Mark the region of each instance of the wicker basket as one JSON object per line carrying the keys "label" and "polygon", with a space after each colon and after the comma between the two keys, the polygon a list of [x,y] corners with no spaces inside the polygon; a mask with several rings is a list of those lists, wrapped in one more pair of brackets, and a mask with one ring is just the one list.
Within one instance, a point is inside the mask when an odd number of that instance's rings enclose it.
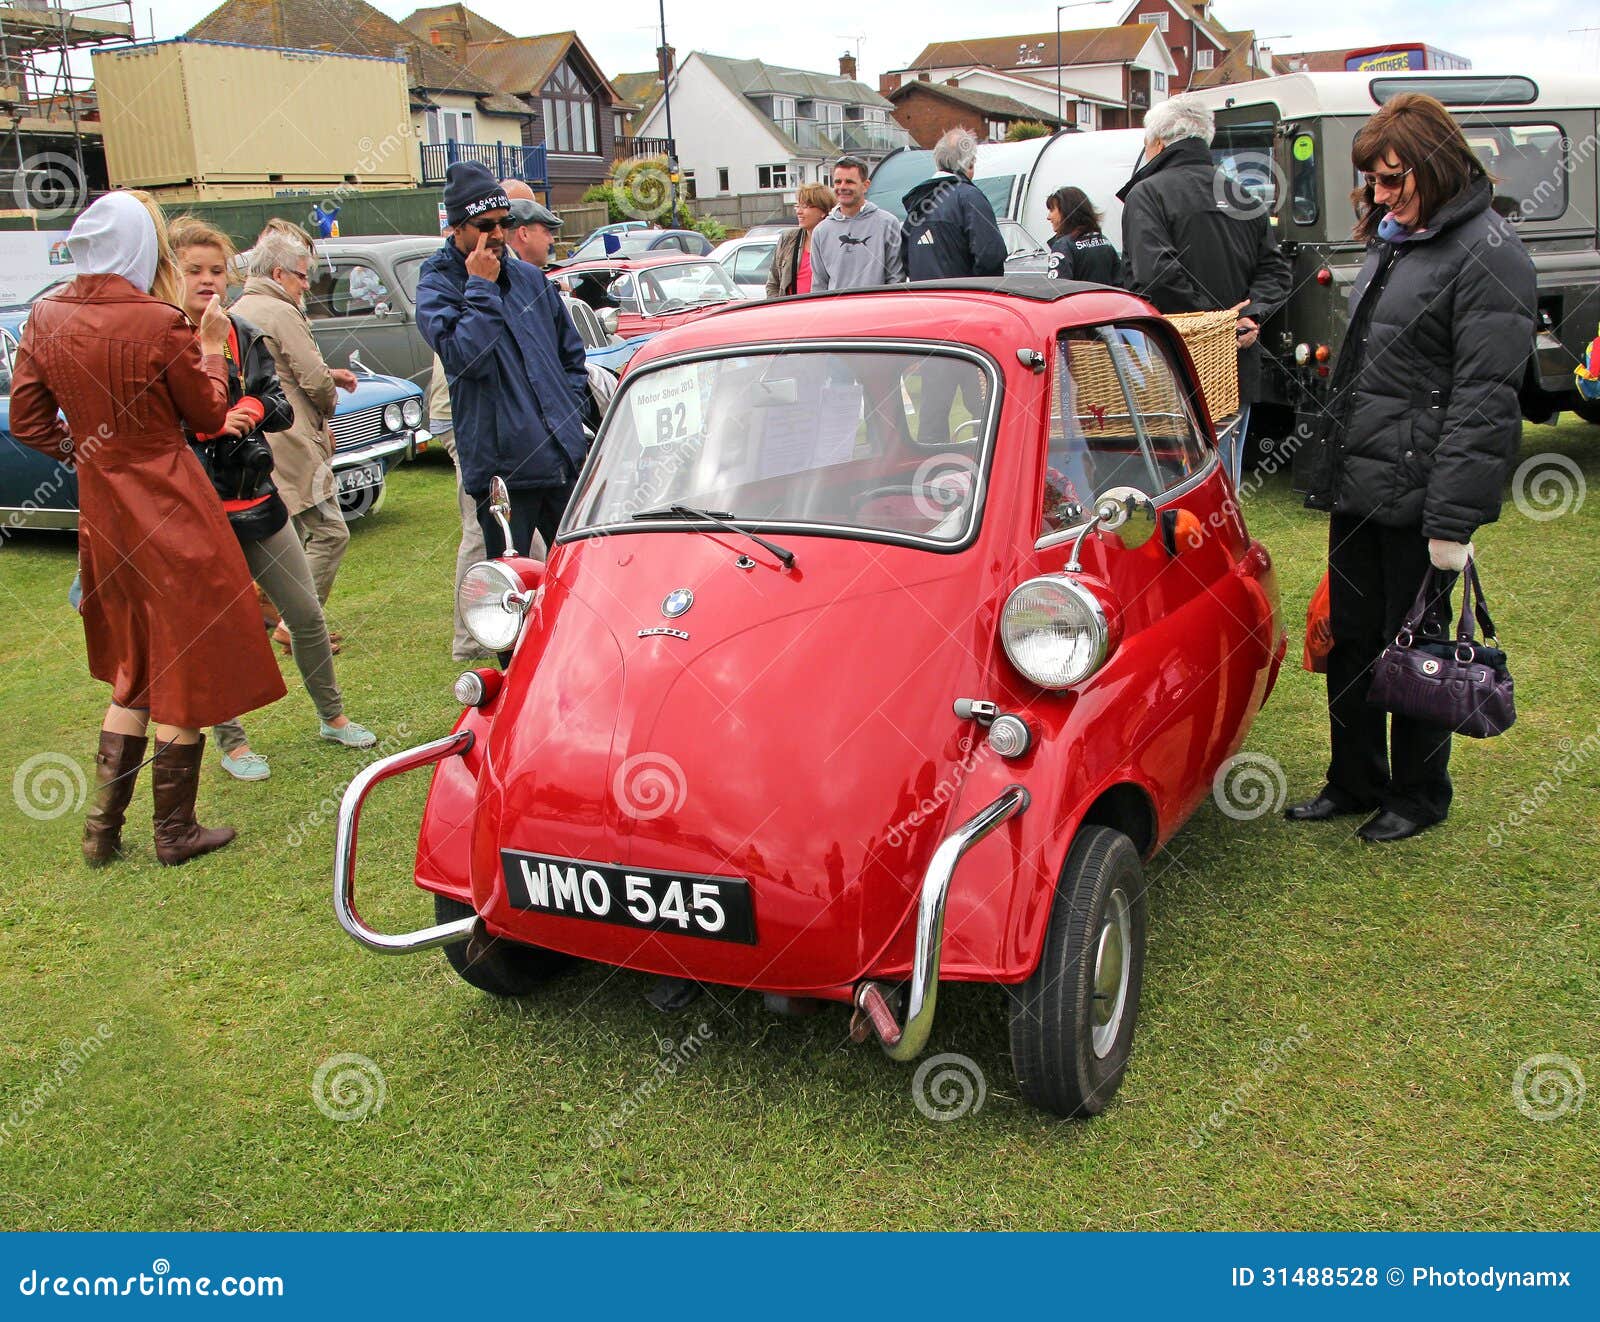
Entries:
{"label": "wicker basket", "polygon": [[1196,367],[1206,404],[1214,423],[1235,413],[1239,410],[1237,312],[1225,310],[1170,315],[1166,318],[1182,336]]}

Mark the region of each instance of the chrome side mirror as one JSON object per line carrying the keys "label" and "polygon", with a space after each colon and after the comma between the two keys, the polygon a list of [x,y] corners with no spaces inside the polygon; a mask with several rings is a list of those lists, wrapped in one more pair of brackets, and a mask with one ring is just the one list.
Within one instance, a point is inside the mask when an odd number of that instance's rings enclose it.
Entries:
{"label": "chrome side mirror", "polygon": [[606,307],[598,310],[596,314],[602,327],[608,335],[616,335],[619,317],[617,308]]}
{"label": "chrome side mirror", "polygon": [[362,361],[360,357],[360,351],[357,349],[350,352],[348,359],[348,365],[351,371],[361,374],[370,374],[370,371]]}
{"label": "chrome side mirror", "polygon": [[1081,572],[1080,552],[1084,542],[1089,535],[1103,530],[1118,532],[1125,548],[1136,549],[1143,546],[1154,533],[1156,525],[1156,508],[1154,502],[1139,489],[1129,486],[1110,488],[1095,499],[1094,514],[1075,541],[1065,572]]}
{"label": "chrome side mirror", "polygon": [[508,488],[501,477],[497,475],[491,481],[489,500],[490,513],[500,528],[504,541],[503,559],[515,555],[514,539],[509,521],[511,506]]}

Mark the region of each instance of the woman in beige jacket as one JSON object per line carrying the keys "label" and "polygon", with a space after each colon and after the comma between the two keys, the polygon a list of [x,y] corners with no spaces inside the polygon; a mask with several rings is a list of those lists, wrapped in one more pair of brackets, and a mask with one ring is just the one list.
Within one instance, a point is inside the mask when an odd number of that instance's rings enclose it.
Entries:
{"label": "woman in beige jacket", "polygon": [[[295,417],[293,428],[268,436],[274,457],[274,480],[303,541],[320,602],[326,603],[350,536],[337,503],[337,482],[331,466],[333,440],[327,424],[335,409],[338,388],[353,392],[357,383],[353,371],[328,367],[318,348],[303,309],[314,255],[294,236],[270,229],[264,232],[249,256],[249,278],[232,310],[262,330]],[[281,644],[288,644],[287,635],[276,636]]]}

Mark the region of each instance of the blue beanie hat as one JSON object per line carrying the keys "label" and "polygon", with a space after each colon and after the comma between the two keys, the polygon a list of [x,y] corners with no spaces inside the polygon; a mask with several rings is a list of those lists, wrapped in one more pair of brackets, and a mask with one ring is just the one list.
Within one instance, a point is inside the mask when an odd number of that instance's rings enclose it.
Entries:
{"label": "blue beanie hat", "polygon": [[499,182],[486,166],[474,161],[463,161],[449,165],[443,197],[448,223],[454,227],[489,210],[509,208],[509,200]]}

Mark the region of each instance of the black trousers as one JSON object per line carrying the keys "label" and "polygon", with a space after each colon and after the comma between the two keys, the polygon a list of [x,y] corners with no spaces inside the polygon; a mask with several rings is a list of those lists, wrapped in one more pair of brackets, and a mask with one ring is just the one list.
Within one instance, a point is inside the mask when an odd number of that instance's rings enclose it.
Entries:
{"label": "black trousers", "polygon": [[[520,555],[529,555],[535,531],[543,539],[547,555],[554,542],[557,529],[573,490],[573,483],[561,486],[509,491],[511,509],[509,516],[514,550]],[[487,554],[495,559],[504,552],[504,538],[489,509],[489,496],[474,497],[476,516],[484,536]]]}
{"label": "black trousers", "polygon": [[[1388,528],[1357,516],[1335,514],[1331,517],[1329,551],[1331,648],[1326,665],[1332,752],[1325,793],[1350,809],[1384,809],[1421,824],[1439,823],[1447,816],[1453,792],[1448,770],[1451,729],[1391,714],[1367,702],[1374,661],[1395,635],[1410,610],[1430,568],[1426,539],[1419,528]],[[1450,599],[1456,575],[1445,576],[1424,617],[1423,634],[1447,637],[1451,627]]]}

